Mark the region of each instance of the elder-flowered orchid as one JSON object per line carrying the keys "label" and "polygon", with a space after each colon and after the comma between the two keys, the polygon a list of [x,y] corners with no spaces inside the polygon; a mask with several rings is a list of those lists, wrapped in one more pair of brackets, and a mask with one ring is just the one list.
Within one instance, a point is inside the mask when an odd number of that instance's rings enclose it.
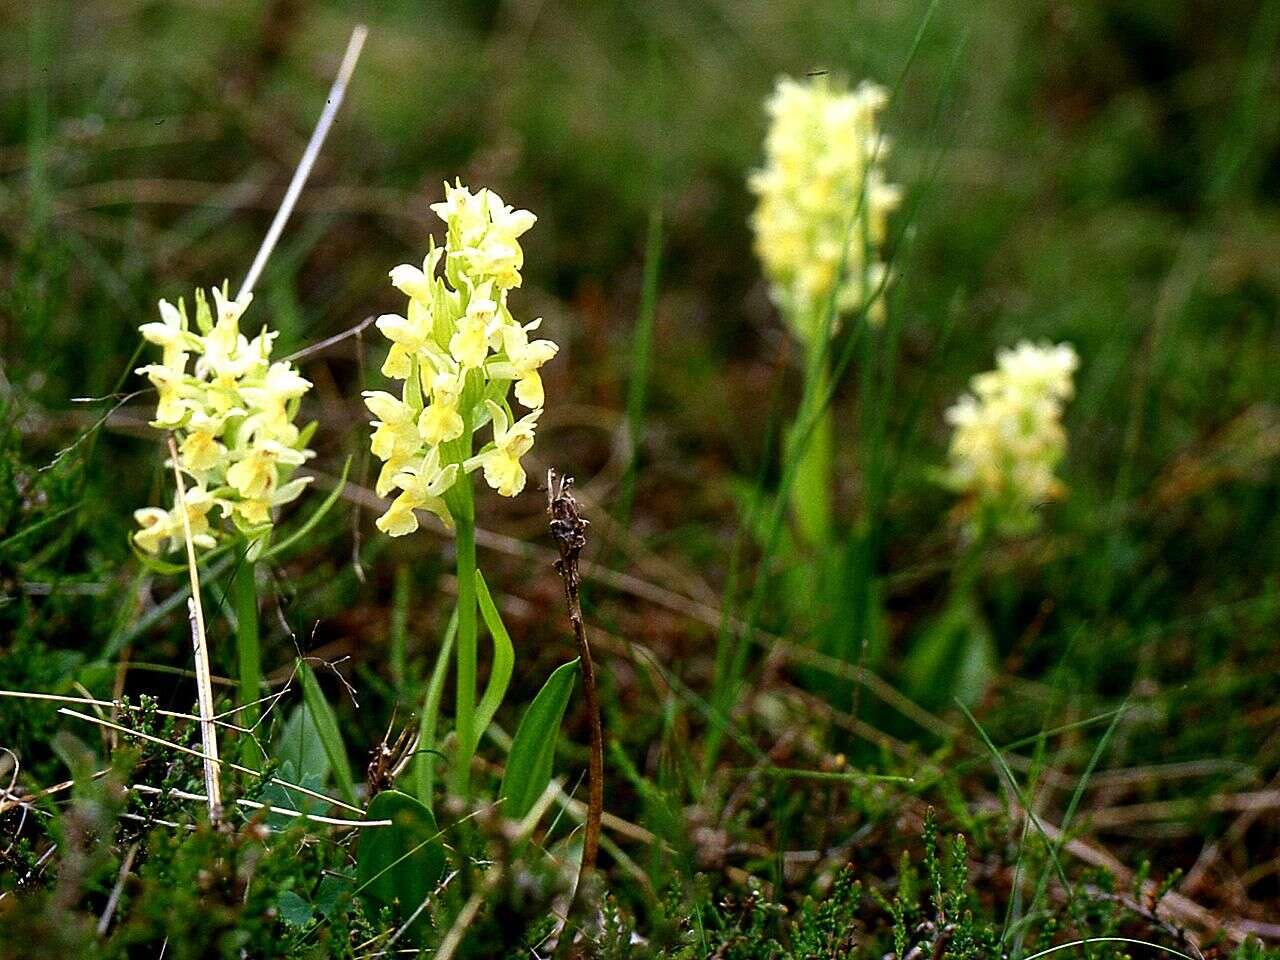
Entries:
{"label": "elder-flowered orchid", "polygon": [[459,183],[452,186],[445,184],[446,200],[431,206],[448,226],[447,243],[450,257],[465,274],[478,284],[489,279],[500,289],[507,290],[519,287],[522,283],[523,251],[518,239],[536,223],[536,218],[532,213],[506,205],[496,193],[483,189],[474,193]]}
{"label": "elder-flowered orchid", "polygon": [[513,323],[502,327],[502,344],[507,360],[493,362],[489,367],[493,375],[513,380],[516,400],[528,409],[542,408],[545,396],[539,369],[558,354],[558,346],[552,341],[544,339],[530,341],[528,334],[538,328],[541,323],[540,319],[522,327]]}
{"label": "elder-flowered orchid", "polygon": [[[212,290],[213,309],[201,290],[196,293],[193,330],[184,301],[160,303],[161,322],[141,325],[144,339],[163,348],[162,360],[139,369],[157,389],[158,403],[152,426],[176,434],[178,468],[190,479],[186,500],[195,546],[209,550],[232,530],[259,545],[271,530],[271,510],[297,498],[311,478],[291,478],[294,470],[312,456],[295,421],[298,403],[311,386],[288,361],[270,361],[276,333],[264,328],[251,340],[241,333],[240,322],[252,299],[248,295],[232,301],[223,289]],[[149,508],[135,512],[139,528],[132,540],[143,553],[157,555],[181,548],[182,534],[176,499],[173,509]],[[195,355],[194,369],[188,371],[188,357]]]}
{"label": "elder-flowered orchid", "polygon": [[473,458],[469,463],[481,466],[487,483],[503,496],[514,497],[523,490],[527,477],[520,460],[534,445],[536,423],[542,411],[537,409],[512,423],[503,408],[490,400],[485,403],[493,419],[493,445]]}
{"label": "elder-flowered orchid", "polygon": [[286,446],[274,440],[266,440],[246,451],[226,472],[227,483],[246,500],[264,500],[274,493],[279,482],[279,465],[299,466],[307,460],[302,452]]}
{"label": "elder-flowered orchid", "polygon": [[170,511],[152,506],[134,511],[134,517],[140,528],[134,535],[134,542],[145,552],[153,555],[172,550],[179,550],[183,547],[186,525],[190,528],[193,543],[197,548],[208,549],[216,545],[216,540],[211,531],[209,514],[218,502],[209,491],[199,486],[193,486],[185,491],[184,501],[187,515],[185,526],[177,503]]}
{"label": "elder-flowered orchid", "polygon": [[[376,323],[391,344],[382,373],[403,383],[399,398],[384,390],[365,393],[365,402],[375,417],[370,449],[384,463],[377,482],[379,496],[400,490],[378,527],[397,537],[418,528],[412,511],[426,508],[452,523],[447,496],[459,476],[478,470],[500,495],[516,496],[527,482],[520,460],[533,444],[535,424],[546,397],[539,369],[557,354],[552,340],[529,340],[540,321],[521,326],[507,305],[510,292],[522,284],[523,252],[518,239],[537,222],[533,214],[510,206],[489,190],[473,191],[457,183],[445,186],[445,199],[431,207],[447,225],[444,245],[437,247],[432,240],[422,266],[403,264],[390,271],[391,283],[409,300],[404,315],[387,314]],[[476,432],[492,421],[493,439],[476,453]],[[514,387],[514,401],[533,412],[516,421],[506,399]]]}
{"label": "elder-flowered orchid", "polygon": [[247,418],[245,425],[246,430],[280,440],[297,437],[297,428],[293,423],[289,408],[292,401],[299,399],[311,389],[311,383],[302,377],[290,362],[275,362],[270,365],[260,384],[256,386],[250,385],[240,387],[239,393],[250,405],[253,411]]}
{"label": "elder-flowered orchid", "polygon": [[970,532],[979,533],[988,527],[999,533],[1015,534],[1030,531],[1038,524],[1038,507],[1063,495],[1065,488],[1054,472],[1065,454],[1067,438],[1062,423],[1063,408],[1074,392],[1072,378],[1079,360],[1070,344],[1036,345],[1026,341],[997,353],[997,369],[977,375],[971,380],[972,393],[964,395],[946,412],[946,421],[954,428],[943,483],[967,497]]}
{"label": "elder-flowered orchid", "polygon": [[424,508],[434,513],[448,526],[452,526],[452,518],[443,498],[458,477],[458,463],[441,466],[439,448],[433,446],[417,466],[407,466],[394,476],[393,485],[401,490],[386,513],[376,521],[376,527],[393,536],[399,536],[415,531],[420,526],[414,511]]}
{"label": "elder-flowered orchid", "polygon": [[456,330],[449,340],[449,352],[453,359],[464,369],[474,369],[480,367],[485,361],[493,334],[498,331],[501,321],[498,315],[498,303],[491,299],[492,283],[484,283],[470,292],[465,313],[458,321]]}
{"label": "elder-flowered orchid", "polygon": [[411,298],[405,316],[390,314],[379,316],[375,325],[393,343],[381,370],[384,375],[396,379],[407,379],[411,373],[413,356],[425,348],[430,341],[432,332],[429,311],[419,299]]}
{"label": "elder-flowered orchid", "polygon": [[176,371],[184,368],[191,341],[188,334],[186,316],[168,301],[163,299],[158,302],[162,321],[142,324],[138,330],[148,342],[163,347],[161,366]]}
{"label": "elder-flowered orchid", "polygon": [[461,436],[465,430],[465,424],[459,409],[464,382],[457,369],[442,369],[431,377],[429,393],[431,399],[417,420],[417,427],[421,440],[429,445],[434,446],[454,440]]}
{"label": "elder-flowered orchid", "polygon": [[156,412],[151,424],[158,429],[168,429],[180,425],[193,407],[187,400],[188,391],[183,388],[187,386],[186,377],[180,366],[175,368],[162,364],[150,364],[136,370],[140,374],[145,375],[157,391],[158,396]]}
{"label": "elder-flowered orchid", "polygon": [[366,391],[363,395],[366,406],[377,419],[371,423],[375,428],[371,441],[371,451],[381,460],[406,460],[422,445],[417,426],[417,414],[409,405],[384,391]]}
{"label": "elder-flowered orchid", "polygon": [[825,328],[828,305],[834,305],[834,320],[863,308],[871,320],[880,319],[887,271],[878,254],[886,240],[888,216],[900,202],[900,190],[885,181],[882,164],[889,147],[886,139],[878,130],[876,117],[887,101],[887,91],[869,82],[850,91],[824,75],[804,82],[781,78],[766,105],[771,123],[766,140],[766,165],[749,176],[748,187],[760,199],[751,220],[755,235],[755,247],[771,285],[771,292],[799,337],[810,341]]}

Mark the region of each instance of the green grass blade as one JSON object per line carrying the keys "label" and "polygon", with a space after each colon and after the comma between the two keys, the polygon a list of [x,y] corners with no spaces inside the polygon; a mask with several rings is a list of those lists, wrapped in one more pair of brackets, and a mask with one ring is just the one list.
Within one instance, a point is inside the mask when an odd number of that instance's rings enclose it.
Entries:
{"label": "green grass blade", "polygon": [[232,605],[235,613],[238,674],[238,704],[246,709],[242,712],[240,722],[250,726],[258,715],[258,708],[245,706],[255,702],[262,694],[261,642],[255,564],[243,555],[233,572],[231,582]]}
{"label": "green grass blade", "polygon": [[982,726],[963,702],[956,700],[956,704],[976,730],[1023,809],[1024,814],[1039,833],[1049,851],[1054,868],[1059,880],[1070,897],[1074,897],[1074,888],[1067,876],[1057,852],[1057,848],[1050,840],[1024,791],[1021,788],[1004,758]]}
{"label": "green grass blade", "polygon": [[660,204],[653,209],[650,218],[643,271],[642,291],[631,348],[632,365],[628,386],[626,409],[627,434],[629,446],[627,466],[622,479],[618,499],[617,516],[620,523],[625,524],[629,521],[634,498],[638,454],[644,426],[643,421],[650,376],[654,326],[660,279],[661,259],[663,247],[663,223],[662,210]]}

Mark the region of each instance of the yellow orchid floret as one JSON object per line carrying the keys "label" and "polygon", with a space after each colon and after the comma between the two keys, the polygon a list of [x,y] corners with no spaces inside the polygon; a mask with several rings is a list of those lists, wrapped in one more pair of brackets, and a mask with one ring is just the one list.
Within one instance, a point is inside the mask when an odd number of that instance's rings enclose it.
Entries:
{"label": "yellow orchid floret", "polygon": [[[230,300],[223,289],[212,290],[213,308],[200,290],[196,291],[194,328],[183,303],[160,302],[161,321],[140,326],[144,339],[163,348],[162,360],[140,368],[160,394],[152,427],[175,433],[179,468],[189,478],[185,498],[195,545],[205,550],[216,546],[229,527],[258,542],[271,530],[271,510],[298,497],[311,478],[291,479],[293,471],[313,455],[294,420],[300,398],[312,387],[289,362],[270,360],[276,333],[264,328],[251,340],[242,333],[239,325],[252,297]],[[155,556],[182,549],[184,535],[176,500],[172,510],[152,507],[135,512],[139,528],[132,541],[143,552]],[[209,514],[217,507],[222,523],[213,525]]]}
{"label": "yellow orchid floret", "polygon": [[888,216],[900,203],[900,190],[885,181],[882,163],[889,146],[877,126],[877,115],[888,100],[883,87],[867,82],[850,91],[823,75],[804,82],[783,77],[765,106],[770,118],[764,167],[752,173],[747,184],[759,201],[751,220],[756,249],[771,285],[772,295],[802,339],[811,339],[826,321],[828,308],[834,296],[834,320],[864,307],[873,322],[883,315],[883,288],[888,275],[879,255],[886,239]]}
{"label": "yellow orchid floret", "polygon": [[[139,548],[150,554],[183,550],[185,541],[185,530],[181,512],[176,504],[170,511],[152,507],[135,510],[134,517],[140,528],[134,535],[134,541]],[[193,543],[198,548],[207,549],[216,546],[216,540],[212,533],[208,514],[218,501],[203,487],[195,486],[186,490],[184,500]]]}
{"label": "yellow orchid floret", "polygon": [[1016,534],[1032,531],[1038,523],[1037,507],[1064,495],[1065,488],[1054,472],[1065,454],[1067,438],[1061,421],[1064,404],[1074,394],[1073,375],[1078,365],[1077,352],[1068,344],[1033,344],[1025,341],[997,353],[997,369],[973,377],[971,394],[963,395],[946,413],[946,419],[954,428],[944,483],[967,498],[971,533],[988,527],[999,533]]}
{"label": "yellow orchid floret", "polygon": [[503,346],[507,357],[507,361],[493,361],[488,368],[492,375],[515,380],[514,394],[518,402],[528,409],[542,408],[544,401],[544,391],[539,369],[557,354],[558,348],[554,342],[545,339],[530,341],[527,333],[537,329],[541,322],[537,320],[522,327],[513,323],[502,327]]}
{"label": "yellow orchid floret", "polygon": [[537,409],[512,423],[503,409],[491,401],[485,401],[492,419],[494,441],[492,447],[468,461],[468,469],[482,466],[486,482],[503,496],[514,497],[523,490],[526,482],[526,474],[521,464],[521,458],[533,447],[535,426],[542,411]]}
{"label": "yellow orchid floret", "polygon": [[[448,495],[462,472],[482,471],[487,483],[505,497],[518,495],[527,480],[519,459],[533,446],[535,425],[546,398],[539,369],[557,354],[553,341],[528,339],[541,321],[521,325],[511,314],[507,296],[522,283],[523,252],[519,239],[537,220],[531,212],[511,208],[487,188],[475,192],[458,183],[445,185],[445,200],[431,206],[446,224],[445,243],[438,248],[432,240],[421,268],[407,263],[390,270],[391,283],[409,299],[404,313],[380,316],[375,324],[392,343],[381,372],[403,383],[398,396],[386,391],[365,392],[365,403],[375,418],[370,450],[384,463],[376,485],[379,496],[400,490],[377,526],[394,537],[410,533],[419,527],[413,511],[426,508],[451,525]],[[475,431],[492,421],[494,439],[473,455]],[[506,398],[514,388],[514,400],[532,412],[516,421]]]}
{"label": "yellow orchid floret", "polygon": [[522,280],[519,272],[523,265],[523,251],[517,239],[535,225],[536,217],[528,211],[515,209],[505,204],[497,194],[486,189],[473,193],[459,182],[452,186],[445,184],[445,201],[431,205],[432,209],[448,225],[447,244],[452,263],[476,284],[491,279],[497,288],[505,290],[520,287]]}
{"label": "yellow orchid floret", "polygon": [[431,446],[451,441],[461,436],[466,428],[459,409],[461,395],[465,382],[456,370],[452,371],[446,369],[435,374],[430,381],[430,401],[417,419],[417,427],[422,441]]}
{"label": "yellow orchid floret", "polygon": [[386,513],[375,522],[377,527],[393,536],[399,536],[415,531],[419,525],[414,510],[427,509],[439,516],[446,526],[452,526],[452,518],[442,497],[455,482],[459,468],[457,463],[441,466],[439,448],[432,446],[418,466],[407,466],[393,478],[393,485],[402,490]]}

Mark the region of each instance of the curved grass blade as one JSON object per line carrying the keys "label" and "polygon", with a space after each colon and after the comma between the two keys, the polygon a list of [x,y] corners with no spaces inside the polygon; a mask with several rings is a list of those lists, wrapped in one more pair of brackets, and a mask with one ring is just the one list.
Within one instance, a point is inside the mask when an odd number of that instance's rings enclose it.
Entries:
{"label": "curved grass blade", "polygon": [[456,608],[447,626],[428,686],[420,723],[418,757],[415,763],[415,782],[419,800],[430,810],[432,806],[436,757],[436,733],[439,709],[445,680],[458,628],[458,617]]}

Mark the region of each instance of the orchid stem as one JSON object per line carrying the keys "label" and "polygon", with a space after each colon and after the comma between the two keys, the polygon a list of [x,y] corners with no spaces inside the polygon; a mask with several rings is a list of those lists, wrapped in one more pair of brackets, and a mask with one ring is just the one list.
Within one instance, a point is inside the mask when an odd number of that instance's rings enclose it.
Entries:
{"label": "orchid stem", "polygon": [[261,682],[262,678],[259,615],[255,563],[246,557],[241,559],[234,571],[231,582],[232,599],[236,620],[236,635],[238,662],[238,705],[242,707],[241,717],[244,725],[252,725],[258,714],[257,707],[251,706],[261,698]]}
{"label": "orchid stem", "polygon": [[457,752],[451,778],[453,791],[466,799],[470,792],[470,768],[476,745],[475,714],[477,662],[477,614],[475,581],[476,557],[473,502],[469,476],[464,473],[459,476],[456,496],[464,508],[455,515],[456,531],[457,614],[458,618],[456,649],[457,660],[455,725],[457,734]]}

